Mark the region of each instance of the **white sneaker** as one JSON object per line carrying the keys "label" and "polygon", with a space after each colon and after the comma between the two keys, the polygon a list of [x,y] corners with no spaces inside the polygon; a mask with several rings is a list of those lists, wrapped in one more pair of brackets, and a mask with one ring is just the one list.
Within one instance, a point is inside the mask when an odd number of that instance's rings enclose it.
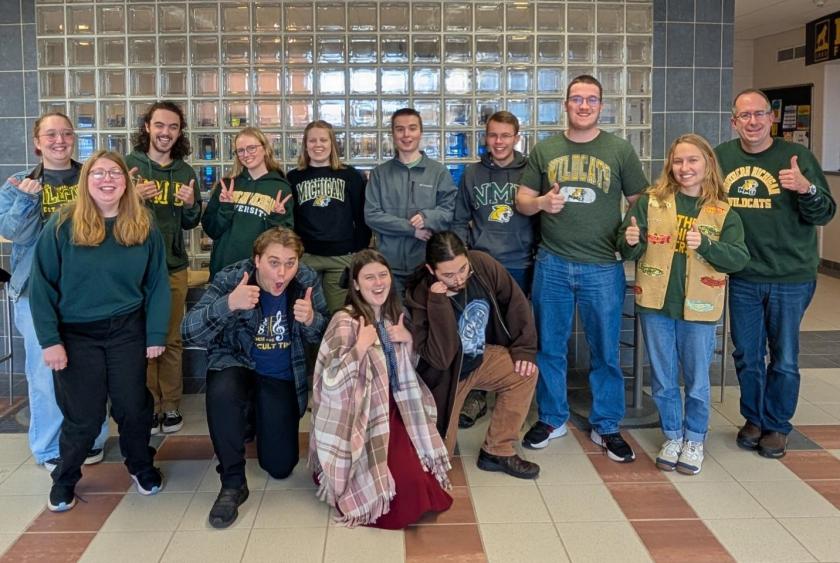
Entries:
{"label": "white sneaker", "polygon": [[682,440],[676,439],[669,439],[663,443],[655,461],[657,467],[664,471],[672,471],[676,469],[681,452],[683,444]]}
{"label": "white sneaker", "polygon": [[702,464],[704,457],[704,447],[702,442],[689,441],[687,439],[683,444],[682,451],[679,456],[678,462],[675,469],[682,474],[691,475],[697,475],[701,470]]}

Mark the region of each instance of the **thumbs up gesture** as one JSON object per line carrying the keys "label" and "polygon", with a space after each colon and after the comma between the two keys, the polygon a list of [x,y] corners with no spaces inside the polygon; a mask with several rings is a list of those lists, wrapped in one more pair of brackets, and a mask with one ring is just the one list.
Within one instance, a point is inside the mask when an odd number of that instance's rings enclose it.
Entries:
{"label": "thumbs up gesture", "polygon": [[161,192],[156,182],[148,179],[144,179],[139,173],[139,168],[135,166],[130,169],[129,176],[134,182],[135,189],[140,195],[142,199],[147,200],[155,199]]}
{"label": "thumbs up gesture", "polygon": [[314,320],[314,310],[312,304],[312,287],[308,287],[303,298],[295,301],[293,309],[294,317],[296,321],[301,323],[306,326],[310,326]]}
{"label": "thumbs up gesture", "polygon": [[234,199],[234,180],[235,179],[231,178],[229,188],[226,186],[223,177],[219,181],[220,189],[219,198],[220,203],[233,203]]}
{"label": "thumbs up gesture", "polygon": [[556,181],[547,193],[539,198],[539,209],[547,213],[554,214],[561,212],[565,204],[565,197],[560,192],[560,186]]}
{"label": "thumbs up gesture", "polygon": [[392,343],[412,343],[412,336],[409,330],[405,327],[404,320],[404,313],[401,313],[399,318],[397,324],[388,327],[386,330]]}
{"label": "thumbs up gesture", "polygon": [[242,279],[236,287],[228,296],[228,306],[231,311],[244,310],[250,310],[254,308],[259,301],[260,290],[258,286],[254,285],[248,285],[249,277],[248,272],[244,272]]}
{"label": "thumbs up gesture", "polygon": [[636,246],[640,241],[640,237],[641,233],[640,229],[637,224],[636,216],[631,216],[630,225],[626,228],[625,233],[625,240],[629,246]]}
{"label": "thumbs up gesture", "polygon": [[355,348],[356,348],[359,356],[363,356],[372,345],[376,343],[378,336],[375,326],[371,324],[367,324],[363,315],[358,318],[359,325],[357,331]]}
{"label": "thumbs up gesture", "polygon": [[193,206],[195,202],[195,194],[194,189],[195,179],[191,179],[188,185],[181,184],[181,186],[176,194],[176,198],[184,203],[184,207],[188,208]]}
{"label": "thumbs up gesture", "polygon": [[273,213],[284,214],[286,213],[285,205],[290,198],[294,195],[290,192],[286,197],[281,199],[282,194],[282,190],[278,190],[278,192],[275,198],[275,201],[273,209]]}
{"label": "thumbs up gesture", "polygon": [[779,182],[782,188],[802,194],[807,192],[811,183],[802,173],[798,165],[798,158],[795,154],[790,161],[790,168],[780,170],[779,175]]}
{"label": "thumbs up gesture", "polygon": [[689,232],[686,233],[686,244],[689,249],[696,250],[700,245],[702,241],[702,234],[699,232],[696,221],[696,219]]}

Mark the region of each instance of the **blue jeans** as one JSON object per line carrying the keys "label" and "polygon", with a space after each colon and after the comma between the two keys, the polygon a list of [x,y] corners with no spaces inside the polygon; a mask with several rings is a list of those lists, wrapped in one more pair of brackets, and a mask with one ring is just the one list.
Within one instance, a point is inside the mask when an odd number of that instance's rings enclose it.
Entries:
{"label": "blue jeans", "polygon": [[[815,291],[816,281],[796,283],[764,283],[752,282],[733,277],[730,282],[730,298],[731,334],[734,345],[733,356],[741,391],[740,412],[745,419],[763,430],[788,434],[793,428],[790,421],[794,414],[798,400],[800,377],[798,364],[800,323]],[[768,365],[766,359],[768,347],[770,356]]]}
{"label": "blue jeans", "polygon": [[[641,324],[652,372],[652,393],[659,412],[663,434],[669,439],[703,442],[708,428],[710,412],[710,394],[709,371],[715,348],[715,324],[710,324],[674,319],[657,313],[640,313]],[[684,413],[679,382],[680,365],[682,369],[685,386],[685,406]]]}
{"label": "blue jeans", "polygon": [[590,368],[589,381],[593,400],[589,421],[598,434],[617,433],[625,411],[625,398],[623,376],[619,366],[619,344],[620,322],[625,290],[625,277],[622,263],[594,264],[571,262],[540,248],[536,260],[532,298],[539,336],[537,400],[539,412],[539,420],[556,428],[567,421],[569,414],[567,394],[567,355],[576,306],[590,351]]}
{"label": "blue jeans", "polygon": [[530,294],[533,274],[533,265],[526,268],[506,268],[508,272],[513,278],[525,294],[527,298]]}
{"label": "blue jeans", "polygon": [[[38,342],[32,319],[28,297],[21,296],[14,304],[14,319],[18,332],[23,336],[25,352],[25,371],[27,380],[30,415],[30,422],[28,435],[30,448],[37,465],[59,456],[59,435],[63,418],[56,401],[53,376],[53,372],[44,363],[42,349]],[[94,444],[93,448],[102,448],[108,436],[108,421],[106,417],[101,430]]]}

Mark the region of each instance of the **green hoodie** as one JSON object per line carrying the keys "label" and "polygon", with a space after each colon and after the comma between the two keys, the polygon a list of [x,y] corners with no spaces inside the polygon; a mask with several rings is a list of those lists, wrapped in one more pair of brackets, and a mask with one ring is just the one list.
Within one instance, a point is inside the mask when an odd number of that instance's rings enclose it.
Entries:
{"label": "green hoodie", "polygon": [[[253,243],[261,233],[275,226],[293,227],[293,200],[289,199],[285,204],[285,214],[274,213],[273,209],[278,190],[282,192],[281,199],[291,193],[291,187],[281,172],[273,170],[254,180],[246,169],[234,179],[234,203],[223,203],[219,201],[220,185],[214,188],[201,222],[204,231],[214,241],[209,268],[211,278],[224,267],[244,259],[252,257]],[[230,178],[224,178],[225,184],[230,187]]]}
{"label": "green hoodie", "polygon": [[[201,215],[201,197],[197,178],[193,168],[181,159],[175,160],[165,167],[150,159],[146,152],[134,151],[125,158],[128,169],[139,168],[134,180],[151,180],[155,182],[160,192],[156,198],[145,201],[155,216],[156,223],[164,238],[167,267],[170,274],[186,269],[188,265],[188,255],[185,245],[182,230],[194,229],[199,223]],[[194,185],[195,204],[189,208],[185,208],[182,201],[176,199],[175,195],[182,185],[188,185],[191,180],[195,180]]]}

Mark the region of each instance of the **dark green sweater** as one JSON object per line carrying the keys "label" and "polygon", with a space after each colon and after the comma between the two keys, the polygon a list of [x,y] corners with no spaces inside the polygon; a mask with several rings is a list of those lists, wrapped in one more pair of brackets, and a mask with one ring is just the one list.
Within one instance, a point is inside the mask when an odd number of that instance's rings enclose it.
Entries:
{"label": "dark green sweater", "polygon": [[[715,150],[719,159],[730,204],[740,216],[744,225],[745,239],[751,258],[749,264],[735,276],[754,282],[803,282],[815,280],[819,261],[816,226],[827,224],[835,214],[836,206],[821,168],[813,154],[806,147],[775,138],[770,148],[760,153],[752,154],[743,151],[739,138],[719,145]],[[790,168],[791,158],[798,155],[798,165],[803,175],[817,187],[815,196],[804,195],[782,188],[778,181],[779,171]]]}
{"label": "dark green sweater", "polygon": [[126,314],[143,307],[146,315],[146,346],[165,346],[170,312],[170,294],[163,239],[157,228],[153,227],[150,235],[143,244],[129,247],[120,245],[113,236],[114,219],[106,219],[106,237],[100,245],[93,247],[72,244],[72,220],[66,220],[56,232],[56,227],[59,214],[54,214],[46,224],[36,244],[30,281],[30,303],[35,330],[40,344],[43,348],[62,343],[59,327],[60,323],[80,323],[104,320],[116,316]]}
{"label": "dark green sweater", "polygon": [[[678,231],[670,235],[677,238],[677,247],[673,257],[663,309],[659,310],[636,306],[637,311],[659,313],[675,319],[683,319],[686,278],[686,234],[691,228],[700,212],[698,198],[676,193]],[[717,272],[728,273],[740,270],[750,260],[744,240],[743,226],[738,214],[731,209],[725,218],[719,241],[714,241],[701,233],[701,243],[697,251]],[[643,256],[647,248],[647,220],[649,195],[645,193],[628,212],[619,230],[617,246],[624,259],[636,261]],[[636,246],[629,246],[625,239],[625,233],[632,217],[636,218],[638,226],[641,232],[640,241]]]}

